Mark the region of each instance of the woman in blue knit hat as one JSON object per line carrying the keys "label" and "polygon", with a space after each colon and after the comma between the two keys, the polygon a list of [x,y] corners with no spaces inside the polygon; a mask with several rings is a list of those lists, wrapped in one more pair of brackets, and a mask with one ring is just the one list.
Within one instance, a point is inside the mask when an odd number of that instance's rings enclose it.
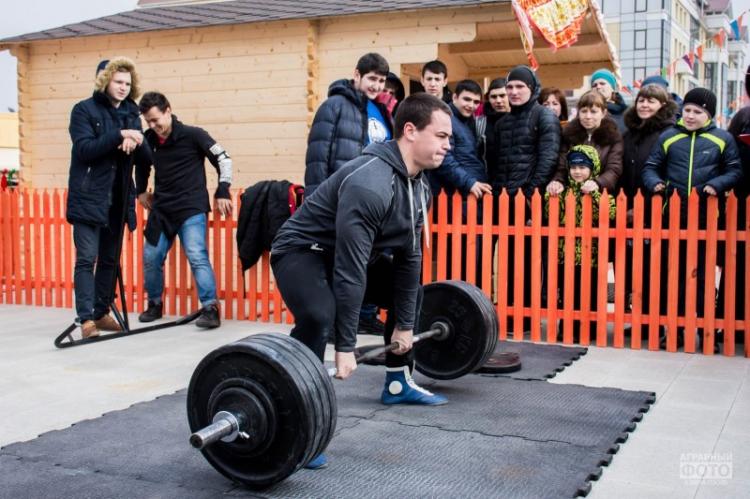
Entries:
{"label": "woman in blue knit hat", "polygon": [[609,115],[616,123],[621,134],[626,131],[623,116],[627,106],[621,94],[617,92],[618,85],[615,75],[607,69],[603,68],[594,72],[591,76],[591,88],[596,90],[604,97],[607,102],[607,110]]}

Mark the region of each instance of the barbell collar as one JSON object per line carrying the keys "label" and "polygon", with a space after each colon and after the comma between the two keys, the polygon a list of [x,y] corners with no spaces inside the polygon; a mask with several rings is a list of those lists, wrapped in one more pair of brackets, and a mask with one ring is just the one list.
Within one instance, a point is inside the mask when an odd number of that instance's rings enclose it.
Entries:
{"label": "barbell collar", "polygon": [[240,434],[240,423],[237,416],[227,411],[219,411],[213,418],[212,424],[192,434],[189,439],[191,445],[197,449],[202,449],[220,440],[226,442],[231,442],[237,439]]}

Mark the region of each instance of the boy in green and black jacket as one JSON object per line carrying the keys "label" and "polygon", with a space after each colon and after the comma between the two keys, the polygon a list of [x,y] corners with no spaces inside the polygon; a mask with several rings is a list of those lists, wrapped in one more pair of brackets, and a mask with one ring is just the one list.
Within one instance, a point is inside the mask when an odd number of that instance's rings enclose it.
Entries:
{"label": "boy in green and black jacket", "polygon": [[[680,206],[680,226],[684,229],[687,225],[687,197],[694,188],[701,196],[699,208],[699,228],[705,228],[707,215],[706,202],[707,197],[724,195],[738,184],[742,177],[742,168],[735,140],[728,132],[717,127],[713,120],[716,109],[716,97],[709,89],[696,88],[685,94],[681,120],[661,134],[644,167],[642,174],[643,184],[648,192],[670,196],[675,190],[682,199]],[[699,241],[698,250],[697,273],[697,311],[702,317],[704,306],[703,291],[705,284],[705,242]],[[685,315],[686,259],[686,241],[680,241],[679,256],[679,289],[678,314]],[[666,314],[666,283],[661,282],[661,312]],[[662,274],[666,276],[668,249],[662,248]],[[668,218],[669,202],[668,197],[665,201],[664,215]]]}

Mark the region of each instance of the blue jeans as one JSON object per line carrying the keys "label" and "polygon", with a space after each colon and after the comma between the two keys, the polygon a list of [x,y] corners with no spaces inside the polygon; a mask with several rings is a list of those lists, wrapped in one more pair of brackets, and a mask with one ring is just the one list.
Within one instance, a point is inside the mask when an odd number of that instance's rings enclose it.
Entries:
{"label": "blue jeans", "polygon": [[74,272],[75,304],[79,323],[89,320],[98,319],[109,312],[109,308],[114,296],[114,284],[115,258],[117,238],[109,228],[81,223],[73,223],[73,238],[76,249],[76,258]]}
{"label": "blue jeans", "polygon": [[[209,259],[206,244],[206,234],[207,218],[205,212],[188,218],[180,227],[177,234],[189,262],[198,291],[199,299],[203,306],[207,306],[216,302],[216,284],[214,274]],[[173,242],[162,233],[156,246],[151,245],[147,240],[144,244],[144,283],[150,302],[161,303],[164,289],[164,262]]]}

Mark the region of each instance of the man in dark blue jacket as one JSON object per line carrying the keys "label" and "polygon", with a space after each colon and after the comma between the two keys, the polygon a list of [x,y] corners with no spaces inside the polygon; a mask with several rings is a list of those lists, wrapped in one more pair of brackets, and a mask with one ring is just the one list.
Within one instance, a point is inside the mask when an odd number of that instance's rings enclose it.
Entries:
{"label": "man in dark blue jacket", "polygon": [[[537,102],[542,86],[537,76],[530,67],[522,65],[512,69],[506,78],[506,88],[511,110],[497,121],[494,130],[494,147],[495,157],[489,175],[494,194],[498,197],[504,189],[512,197],[521,189],[526,197],[524,220],[530,219],[530,200],[535,190],[543,190],[551,179],[557,165],[561,134],[559,120],[552,111]],[[532,262],[530,258],[525,258],[523,268],[517,270],[514,238],[508,241],[508,305],[514,305],[516,300],[523,300],[524,307],[531,307],[531,278],[533,266],[541,266],[541,262]],[[525,282],[523,297],[515,297],[515,281],[517,277]],[[511,200],[507,216],[511,224],[515,218],[515,203]],[[525,254],[530,254],[530,240],[527,235],[524,239]],[[529,330],[531,325],[530,318],[523,320],[523,331]],[[499,222],[498,204],[494,203],[494,220]]]}
{"label": "man in dark blue jacket", "polygon": [[451,194],[457,190],[464,196],[471,194],[478,198],[485,194],[492,194],[492,188],[487,182],[487,172],[485,166],[478,153],[474,114],[482,101],[482,91],[478,84],[472,80],[462,80],[457,85],[449,106],[452,112],[451,121],[453,132],[450,142],[451,147],[441,167],[427,173],[434,196],[442,189]]}
{"label": "man in dark blue jacket", "polygon": [[81,326],[83,338],[99,336],[99,330],[119,331],[122,327],[108,314],[113,297],[116,259],[120,249],[117,245],[122,230],[123,210],[127,204],[127,220],[132,231],[135,227],[134,189],[131,177],[131,161],[144,165],[151,165],[147,147],[140,147],[143,141],[138,108],[134,101],[139,95],[138,78],[133,61],[123,57],[111,59],[97,77],[93,96],[76,104],[72,110],[69,128],[72,144],[66,217],[73,226],[73,235],[76,252],[74,279],[77,320]]}
{"label": "man in dark blue jacket", "polygon": [[[462,209],[462,223],[468,223],[466,197],[472,195],[479,199],[485,194],[492,194],[491,185],[487,183],[487,171],[479,152],[474,114],[482,101],[482,89],[474,80],[462,80],[457,85],[452,97],[452,102],[449,106],[452,113],[451,120],[453,133],[450,141],[451,147],[440,168],[427,172],[432,192],[436,196],[442,189],[450,196],[457,190],[464,197]],[[476,251],[474,255],[468,255],[467,236],[461,236],[462,256],[461,270],[456,275],[453,270],[451,252],[452,244],[448,243],[448,253],[446,257],[448,264],[447,275],[469,281],[469,277],[463,270],[468,256],[475,261],[475,283],[481,283],[482,270],[481,251]],[[482,217],[481,203],[477,208],[477,218],[470,223],[481,223]],[[475,249],[481,248],[481,237],[477,237]],[[452,208],[447,211],[452,215]]]}

